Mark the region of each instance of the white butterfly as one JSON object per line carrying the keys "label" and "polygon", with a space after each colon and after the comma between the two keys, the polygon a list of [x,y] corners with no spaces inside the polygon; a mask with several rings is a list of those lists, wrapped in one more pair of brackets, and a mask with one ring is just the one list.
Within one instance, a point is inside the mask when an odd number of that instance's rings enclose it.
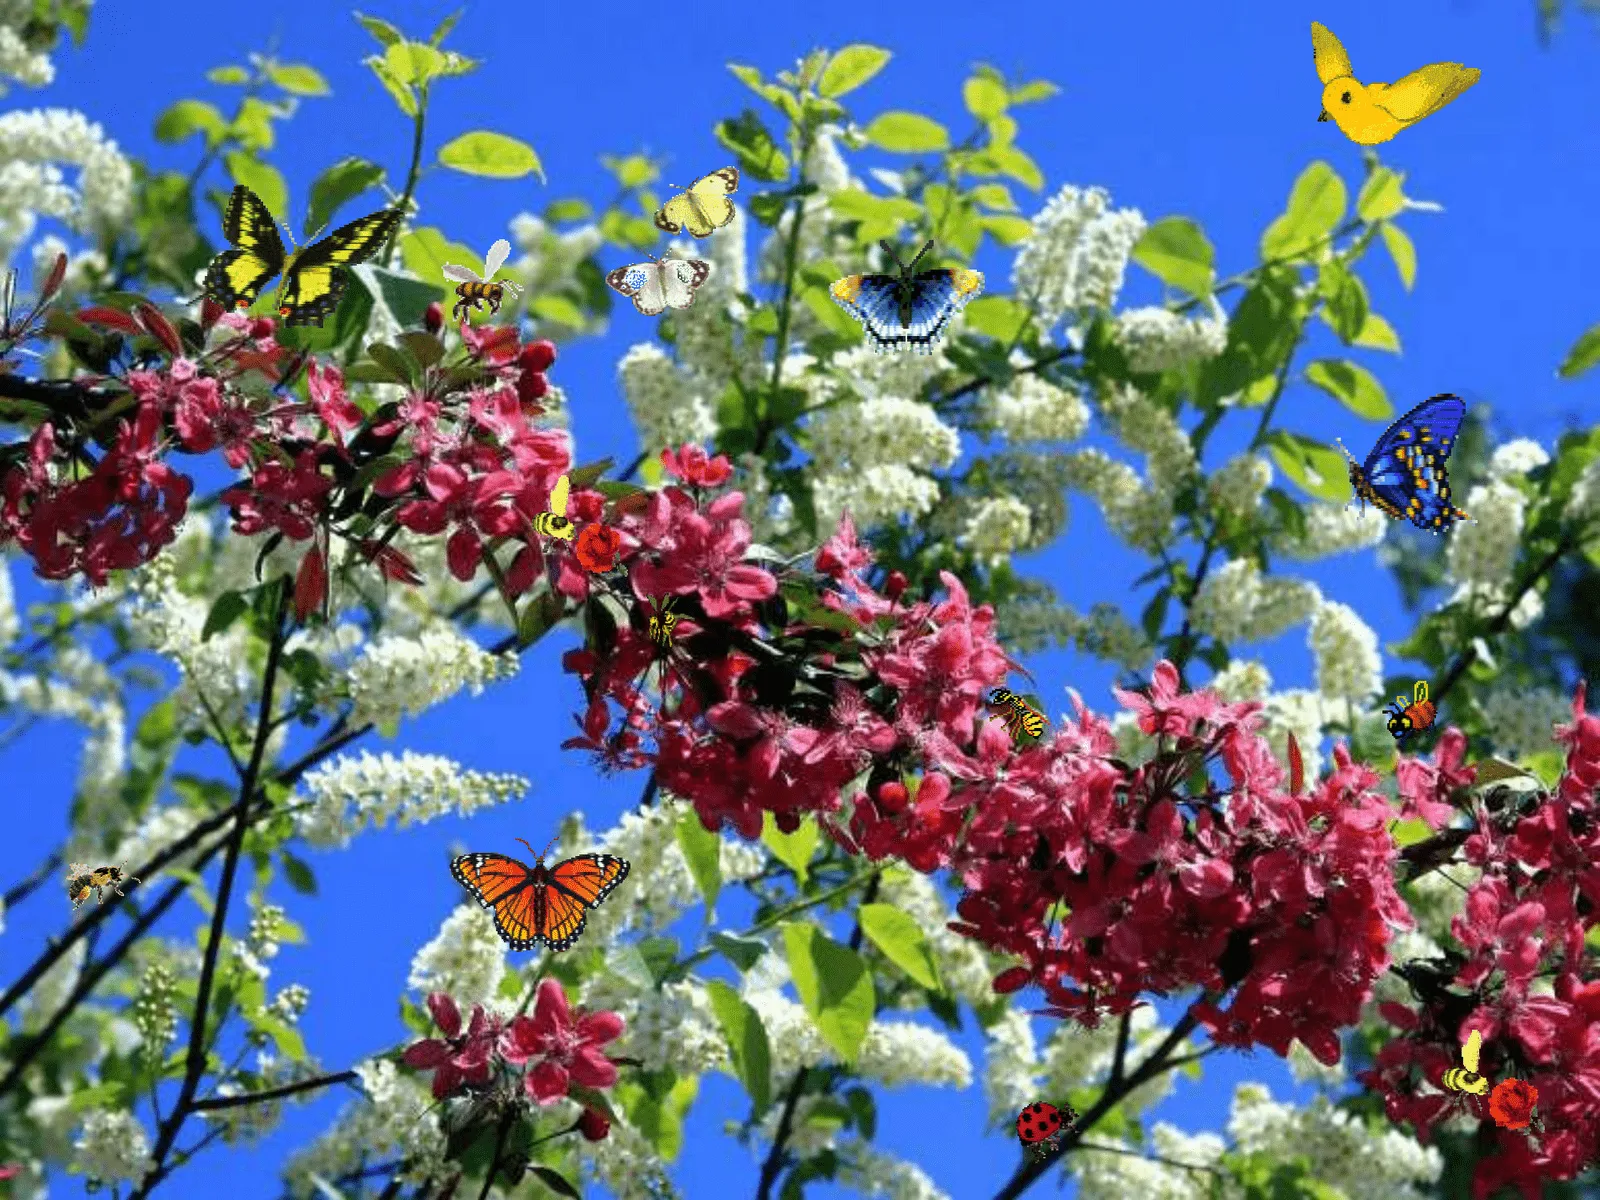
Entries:
{"label": "white butterfly", "polygon": [[696,290],[705,282],[711,272],[711,263],[698,259],[669,258],[616,268],[606,276],[606,282],[613,289],[630,298],[639,312],[648,316],[660,314],[667,307],[686,309],[693,304]]}

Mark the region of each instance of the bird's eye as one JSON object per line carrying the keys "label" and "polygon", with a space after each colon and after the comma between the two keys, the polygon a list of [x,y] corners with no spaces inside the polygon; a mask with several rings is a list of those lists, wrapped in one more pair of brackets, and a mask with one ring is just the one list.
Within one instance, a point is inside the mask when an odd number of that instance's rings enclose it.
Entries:
{"label": "bird's eye", "polygon": [[1341,102],[1348,105],[1351,101],[1351,93],[1347,91],[1341,94]]}

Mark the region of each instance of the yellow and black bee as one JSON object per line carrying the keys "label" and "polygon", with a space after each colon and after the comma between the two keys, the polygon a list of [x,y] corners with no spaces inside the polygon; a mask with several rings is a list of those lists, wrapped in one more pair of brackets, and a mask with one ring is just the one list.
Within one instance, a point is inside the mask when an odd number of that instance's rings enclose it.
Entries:
{"label": "yellow and black bee", "polygon": [[250,309],[266,284],[282,271],[278,314],[288,326],[322,325],[326,317],[334,313],[347,286],[346,267],[361,263],[378,253],[403,218],[398,209],[383,210],[347,224],[288,258],[270,211],[254,192],[240,184],[233,189],[223,217],[223,233],[233,247],[215,256],[207,271],[204,286],[206,294],[225,309]]}
{"label": "yellow and black bee", "polygon": [[457,302],[452,311],[452,319],[459,323],[467,310],[481,311],[486,303],[492,316],[498,314],[506,290],[517,296],[521,290],[515,282],[504,280],[490,282],[510,254],[510,243],[505,239],[499,239],[492,245],[485,259],[485,273],[481,278],[470,268],[454,264],[444,264],[443,273],[446,278],[459,284],[456,290]]}
{"label": "yellow and black bee", "polygon": [[1048,724],[1047,719],[1040,713],[1026,704],[1023,700],[1005,688],[994,688],[988,696],[989,707],[1005,717],[1006,728],[1015,739],[1019,730],[1036,739],[1042,736]]}
{"label": "yellow and black bee", "polygon": [[679,616],[673,609],[676,599],[675,595],[669,595],[662,599],[653,602],[648,629],[650,640],[664,650],[670,650],[674,643],[674,629]]}
{"label": "yellow and black bee", "polygon": [[564,474],[557,482],[550,496],[549,510],[534,517],[532,523],[535,530],[545,536],[570,541],[575,537],[574,524],[567,518],[566,513],[569,491],[569,478]]}
{"label": "yellow and black bee", "polygon": [[108,888],[120,896],[124,896],[117,884],[124,881],[139,882],[137,878],[125,875],[121,866],[107,865],[91,869],[84,863],[71,863],[68,868],[66,886],[74,908],[79,907],[87,898],[91,890],[95,891],[97,900],[103,900],[102,889]]}
{"label": "yellow and black bee", "polygon": [[1463,1067],[1452,1067],[1443,1073],[1442,1082],[1448,1090],[1483,1096],[1488,1090],[1488,1084],[1484,1077],[1477,1073],[1482,1039],[1480,1030],[1472,1030],[1462,1048]]}
{"label": "yellow and black bee", "polygon": [[1404,742],[1406,738],[1433,725],[1436,718],[1436,708],[1429,698],[1429,685],[1422,680],[1414,684],[1413,702],[1407,705],[1405,696],[1398,696],[1395,703],[1384,708],[1383,713],[1388,718],[1387,727],[1398,743]]}

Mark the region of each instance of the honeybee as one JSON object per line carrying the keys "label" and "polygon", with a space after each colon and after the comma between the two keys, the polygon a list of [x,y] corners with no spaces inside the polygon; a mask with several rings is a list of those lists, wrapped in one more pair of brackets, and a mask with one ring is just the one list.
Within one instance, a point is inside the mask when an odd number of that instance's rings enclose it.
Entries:
{"label": "honeybee", "polygon": [[80,907],[92,889],[96,894],[97,901],[103,900],[102,888],[109,888],[119,896],[124,896],[117,884],[124,881],[139,882],[137,878],[124,875],[123,868],[116,865],[108,865],[91,869],[84,863],[71,863],[68,868],[66,886],[74,908]]}
{"label": "honeybee", "polygon": [[534,517],[532,523],[535,530],[545,536],[570,541],[575,537],[575,526],[566,516],[569,488],[569,478],[564,474],[557,482],[550,496],[549,510]]}
{"label": "honeybee", "polygon": [[1435,705],[1428,699],[1429,689],[1427,682],[1419,681],[1415,684],[1413,701],[1408,707],[1404,695],[1397,697],[1395,702],[1385,707],[1383,712],[1389,716],[1387,727],[1398,743],[1403,743],[1406,737],[1432,726],[1436,715]]}
{"label": "honeybee", "polygon": [[1017,736],[1019,728],[1032,738],[1041,738],[1048,723],[1043,715],[1029,706],[1013,693],[1004,688],[994,688],[988,698],[989,706],[1005,716],[1006,727],[1013,737]]}
{"label": "honeybee", "polygon": [[443,273],[446,278],[459,283],[456,292],[458,299],[452,310],[452,319],[458,322],[462,320],[466,310],[481,311],[487,302],[491,315],[498,314],[505,291],[510,290],[514,296],[520,294],[521,286],[509,280],[489,281],[506,260],[510,252],[510,244],[505,238],[494,242],[485,258],[485,274],[481,278],[470,268],[454,264],[444,264]]}
{"label": "honeybee", "polygon": [[651,641],[666,651],[671,649],[674,643],[674,629],[679,616],[673,609],[676,599],[675,595],[669,595],[663,599],[654,601],[651,615],[649,619],[648,633]]}
{"label": "honeybee", "polygon": [[1472,1030],[1462,1048],[1463,1067],[1452,1067],[1444,1072],[1442,1078],[1443,1084],[1448,1090],[1483,1096],[1488,1090],[1488,1082],[1477,1072],[1482,1040],[1480,1031]]}

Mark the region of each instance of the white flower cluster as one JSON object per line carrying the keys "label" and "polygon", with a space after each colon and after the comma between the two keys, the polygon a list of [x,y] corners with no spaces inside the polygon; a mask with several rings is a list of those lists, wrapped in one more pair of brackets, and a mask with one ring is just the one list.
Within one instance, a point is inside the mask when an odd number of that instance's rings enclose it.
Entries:
{"label": "white flower cluster", "polygon": [[[1457,585],[1446,604],[1458,606],[1465,612],[1476,618],[1498,618],[1505,610],[1511,595],[1510,588],[1486,583],[1465,583]],[[1539,619],[1544,610],[1543,598],[1537,588],[1530,588],[1522,594],[1510,613],[1508,621],[1511,628],[1519,631],[1525,629]]]}
{"label": "white flower cluster", "polygon": [[[1570,523],[1584,525],[1600,517],[1600,457],[1587,464],[1574,484],[1563,514]],[[1591,536],[1600,530],[1596,528],[1588,531]]]}
{"label": "white flower cluster", "polygon": [[1530,439],[1521,438],[1505,443],[1498,447],[1492,456],[1488,469],[1488,478],[1492,481],[1506,480],[1514,476],[1523,476],[1550,461],[1548,454],[1540,444]]}
{"label": "white flower cluster", "polygon": [[669,311],[664,319],[672,334],[677,359],[704,396],[718,397],[733,380],[753,382],[761,366],[761,338],[746,339],[739,319],[745,311],[741,295],[749,290],[746,250],[747,223],[743,208],[734,206],[734,219],[702,241],[673,240],[668,247],[682,257],[697,257],[709,261],[711,270],[690,308]]}
{"label": "white flower cluster", "polygon": [[1120,383],[1098,397],[1099,408],[1122,444],[1145,455],[1152,487],[1171,495],[1190,479],[1196,470],[1195,454],[1188,436],[1170,412],[1132,386]]}
{"label": "white flower cluster", "polygon": [[681,1078],[715,1070],[731,1074],[726,1041],[704,986],[694,980],[666,983],[659,988],[640,991],[637,986],[617,980],[615,975],[602,974],[582,993],[583,1005],[589,1009],[617,1011],[624,1019],[624,1034],[608,1053],[638,1058],[648,1071],[670,1066]]}
{"label": "white flower cluster", "polygon": [[1320,773],[1322,762],[1320,750],[1324,726],[1328,720],[1327,706],[1318,693],[1304,689],[1291,689],[1269,695],[1266,699],[1261,732],[1282,767],[1288,769],[1287,736],[1292,733],[1301,752],[1306,783],[1309,787]]}
{"label": "white flower cluster", "polygon": [[35,6],[31,0],[0,0],[0,96],[8,90],[3,80],[13,80],[23,86],[37,88],[47,86],[54,80],[54,67],[47,53],[31,49],[20,33],[34,13]]}
{"label": "white flower cluster", "polygon": [[940,420],[931,407],[911,398],[883,396],[845,403],[813,416],[808,428],[813,466],[813,498],[820,526],[830,529],[847,508],[861,527],[904,516],[921,516],[931,509],[939,497],[939,483],[924,472],[950,467],[960,455],[960,433]]}
{"label": "white flower cluster", "polygon": [[[1088,1029],[1073,1022],[1060,1022],[1051,1035],[1042,1057],[1043,1095],[1063,1095],[1072,1090],[1108,1078],[1115,1059],[1118,1020],[1106,1020],[1096,1029]],[[1125,1063],[1134,1066],[1147,1058],[1172,1031],[1160,1025],[1155,1010],[1147,1005],[1133,1009]],[[1118,1106],[1132,1120],[1163,1102],[1175,1088],[1175,1073],[1167,1071],[1129,1092]],[[1185,1054],[1194,1049],[1192,1042],[1178,1045],[1174,1053]]]}
{"label": "white flower cluster", "polygon": [[1212,1172],[1227,1148],[1222,1138],[1210,1133],[1188,1135],[1166,1122],[1158,1122],[1151,1131],[1152,1150],[1160,1159],[1143,1157],[1134,1146],[1123,1142],[1115,1143],[1115,1150],[1095,1150],[1088,1140],[1066,1165],[1078,1178],[1080,1200],[1119,1200],[1136,1196],[1143,1200],[1209,1200],[1214,1194]]}
{"label": "white flower cluster", "polygon": [[765,460],[751,452],[739,456],[736,462],[735,484],[745,497],[744,518],[751,526],[753,538],[756,542],[770,545],[783,543],[795,530],[793,501],[786,493],[774,492]]}
{"label": "white flower cluster", "polygon": [[1075,441],[1083,435],[1089,420],[1088,406],[1076,392],[1063,389],[1031,372],[1016,375],[1001,389],[991,391],[986,402],[986,416],[989,423],[1011,443],[1035,441]]}
{"label": "white flower cluster", "polygon": [[[131,207],[133,176],[130,163],[100,127],[78,112],[54,108],[30,111],[16,111],[0,115],[0,261],[7,260],[32,234],[39,216],[56,218],[80,233],[116,227]],[[80,167],[76,191],[67,184],[59,163]]]}
{"label": "white flower cluster", "polygon": [[147,1060],[158,1064],[177,1032],[178,1020],[175,1006],[177,981],[175,973],[164,963],[156,962],[147,967],[140,979],[137,993],[127,1013],[140,1036],[142,1051]]}
{"label": "white flower cluster", "polygon": [[1465,506],[1473,519],[1453,528],[1446,550],[1446,562],[1450,578],[1458,584],[1503,587],[1511,582],[1525,521],[1527,498],[1514,486],[1503,481],[1473,487]]}
{"label": "white flower cluster", "polygon": [[1157,373],[1216,357],[1226,348],[1228,329],[1227,317],[1213,299],[1211,314],[1198,318],[1187,318],[1166,308],[1157,306],[1136,308],[1118,313],[1112,332],[1113,340],[1123,349],[1133,370],[1140,373]]}
{"label": "white flower cluster", "polygon": [[291,983],[281,988],[269,1003],[267,1007],[271,1014],[285,1023],[292,1025],[297,1023],[308,1007],[310,998],[310,989],[301,984]]}
{"label": "white flower cluster", "polygon": [[1089,310],[1109,310],[1121,288],[1129,255],[1147,226],[1137,209],[1110,211],[1110,195],[1096,186],[1083,190],[1067,184],[1033,220],[1033,232],[1019,247],[1012,271],[1013,288],[1024,301],[1033,305],[1042,326],[1048,329],[1064,318]]}
{"label": "white flower cluster", "polygon": [[15,593],[9,565],[0,557],[0,650],[9,649],[15,642],[21,631],[21,621],[16,605]]}
{"label": "white flower cluster", "polygon": [[1476,701],[1497,751],[1503,756],[1517,758],[1552,746],[1552,725],[1569,720],[1571,699],[1548,688],[1519,688],[1496,686],[1477,696]]}
{"label": "white flower cluster", "polygon": [[511,242],[522,254],[508,266],[524,284],[530,297],[574,289],[579,264],[599,250],[605,241],[599,227],[591,223],[566,232],[559,232],[547,225],[543,219],[533,214],[521,213],[510,222]]}
{"label": "white flower cluster", "polygon": [[[910,1083],[961,1088],[969,1086],[973,1069],[965,1053],[940,1032],[917,1024],[874,1020],[870,1025],[859,1052],[856,1070],[860,1076],[892,1087]],[[761,1017],[772,1051],[772,1071],[775,1087],[790,1079],[800,1067],[839,1062],[836,1052],[826,1043],[805,1008],[773,989],[754,987],[747,976],[745,998]]]}
{"label": "white flower cluster", "polygon": [[[126,717],[121,686],[99,657],[81,645],[71,645],[56,653],[47,666],[34,673],[15,676],[0,670],[0,693],[10,705],[39,717],[65,717],[87,728],[80,760],[78,787],[83,803],[74,832],[80,842],[94,840],[127,816],[115,786],[126,764]],[[76,844],[68,850],[77,854]]]}
{"label": "white flower cluster", "polygon": [[[993,998],[992,981],[996,972],[979,944],[948,929],[950,910],[937,885],[927,876],[918,873],[897,871],[884,874],[880,888],[880,902],[890,905],[912,917],[925,936],[939,973],[940,981],[949,992],[976,1006]],[[908,994],[906,1003],[920,1003],[915,996]]]}
{"label": "white flower cluster", "polygon": [[1200,586],[1189,613],[1196,629],[1225,643],[1267,640],[1308,619],[1321,599],[1319,589],[1311,582],[1296,579],[1263,576],[1258,563],[1252,558],[1238,558],[1210,571]]}
{"label": "white flower cluster", "polygon": [[660,450],[708,440],[716,431],[715,415],[700,385],[654,343],[641,343],[633,346],[625,353],[618,366],[619,383],[638,433],[640,445],[645,452],[658,454]]}
{"label": "white flower cluster", "polygon": [[92,284],[104,278],[109,266],[106,256],[97,249],[74,252],[65,241],[53,234],[46,234],[35,241],[31,251],[32,274],[36,289],[42,286],[61,254],[69,255],[68,266],[61,285],[61,295],[67,297],[77,296],[89,290]]}
{"label": "white flower cluster", "polygon": [[1330,1066],[1322,1063],[1297,1040],[1292,1043],[1285,1061],[1294,1079],[1299,1082],[1308,1082],[1333,1089],[1348,1081],[1343,1059]]}
{"label": "white flower cluster", "polygon": [[1273,468],[1267,458],[1251,453],[1243,453],[1231,459],[1213,473],[1207,482],[1207,493],[1212,508],[1217,514],[1241,521],[1253,516],[1262,498],[1273,479]]}
{"label": "white flower cluster", "polygon": [[407,751],[397,757],[387,752],[377,755],[364,751],[356,756],[342,756],[308,771],[300,784],[309,805],[295,813],[300,832],[313,846],[342,846],[361,830],[380,827],[392,820],[403,826],[425,822],[450,813],[469,814],[480,809],[521,797],[531,785],[523,776],[471,771],[444,757]]}
{"label": "white flower cluster", "polygon": [[983,499],[969,518],[961,540],[979,560],[991,563],[1005,561],[1014,551],[1027,547],[1032,528],[1031,511],[1025,503],[1015,497],[1007,495]]}
{"label": "white flower cluster", "polygon": [[[167,805],[151,809],[134,829],[121,839],[113,856],[118,863],[127,863],[130,871],[137,872],[156,855],[187,836],[202,822],[203,814],[180,805]],[[203,845],[201,842],[162,868],[162,872],[191,868]],[[141,881],[147,884],[157,875],[141,876]]]}
{"label": "white flower cluster", "polygon": [[1381,691],[1383,679],[1381,658],[1376,635],[1353,609],[1341,603],[1324,601],[1315,610],[1309,627],[1308,641],[1315,658],[1316,676],[1320,693],[1324,699],[1348,701],[1359,707]]}
{"label": "white flower cluster", "polygon": [[1089,496],[1095,500],[1111,530],[1126,543],[1141,550],[1158,551],[1171,536],[1173,515],[1171,498],[1163,489],[1145,484],[1133,467],[1112,458],[1096,447],[1064,454],[1059,460],[1062,476],[1066,486]]}
{"label": "white flower cluster", "polygon": [[1388,519],[1374,507],[1364,506],[1359,508],[1326,504],[1307,504],[1299,508],[1306,520],[1305,532],[1293,537],[1281,535],[1273,540],[1273,549],[1284,558],[1301,561],[1310,561],[1367,548],[1381,543],[1388,527]]}
{"label": "white flower cluster", "polygon": [[345,671],[345,685],[353,707],[351,725],[370,723],[381,726],[407,716],[417,716],[466,689],[477,696],[487,684],[515,676],[521,662],[514,653],[493,655],[443,621],[427,626],[412,638],[387,633],[370,643]]}
{"label": "white flower cluster", "polygon": [[1207,686],[1227,702],[1234,703],[1264,700],[1271,688],[1272,678],[1265,665],[1256,660],[1233,659],[1221,671],[1217,673]]}
{"label": "white flower cluster", "polygon": [[1442,1174],[1443,1160],[1437,1148],[1424,1148],[1413,1138],[1389,1126],[1370,1130],[1361,1118],[1335,1108],[1321,1095],[1304,1107],[1275,1103],[1267,1089],[1252,1083],[1237,1087],[1228,1128],[1240,1151],[1284,1158],[1307,1157],[1312,1176],[1364,1200],[1423,1200]]}
{"label": "white flower cluster", "polygon": [[418,950],[412,961],[408,981],[409,988],[424,995],[438,992],[450,995],[464,1010],[475,1004],[488,1005],[495,998],[506,971],[505,948],[495,928],[493,914],[475,903],[459,905],[442,924],[438,934]]}
{"label": "white flower cluster", "polygon": [[[230,1145],[253,1144],[277,1129],[282,1120],[284,1100],[280,1098],[226,1108],[205,1111],[202,1115],[207,1122],[220,1130],[223,1143]],[[314,1078],[319,1070],[313,1061],[297,1062],[263,1052],[257,1056],[258,1078],[248,1091],[264,1091]],[[216,1095],[227,1097],[245,1094],[246,1089],[231,1080],[217,1084]],[[317,1093],[313,1091],[299,1095],[302,1102],[314,1098]]]}
{"label": "white flower cluster", "polygon": [[1032,1021],[1028,1013],[1016,1008],[1008,1008],[986,1032],[984,1089],[991,1124],[1002,1127],[1013,1122],[1022,1108],[1039,1098],[1038,1082],[1041,1072]]}
{"label": "white flower cluster", "polygon": [[1092,606],[1086,618],[1081,619],[1074,630],[1074,637],[1081,649],[1104,661],[1112,662],[1130,671],[1137,671],[1148,662],[1153,651],[1150,641],[1141,628],[1130,621],[1114,603],[1101,601]]}
{"label": "white flower cluster", "polygon": [[73,1145],[74,1152],[69,1170],[103,1184],[113,1184],[120,1181],[141,1179],[151,1165],[149,1142],[144,1127],[130,1112],[95,1109],[86,1114],[79,1138]]}
{"label": "white flower cluster", "polygon": [[368,1099],[346,1106],[329,1131],[291,1158],[284,1171],[285,1187],[296,1200],[312,1200],[325,1194],[316,1179],[334,1180],[381,1155],[401,1158],[407,1163],[401,1178],[418,1184],[442,1169],[446,1139],[436,1119],[427,1084],[414,1076],[402,1075],[392,1061],[370,1058],[354,1068]]}
{"label": "white flower cluster", "polygon": [[949,1200],[948,1196],[918,1165],[878,1149],[863,1139],[849,1139],[839,1146],[840,1157],[839,1182],[864,1196],[893,1200]]}

